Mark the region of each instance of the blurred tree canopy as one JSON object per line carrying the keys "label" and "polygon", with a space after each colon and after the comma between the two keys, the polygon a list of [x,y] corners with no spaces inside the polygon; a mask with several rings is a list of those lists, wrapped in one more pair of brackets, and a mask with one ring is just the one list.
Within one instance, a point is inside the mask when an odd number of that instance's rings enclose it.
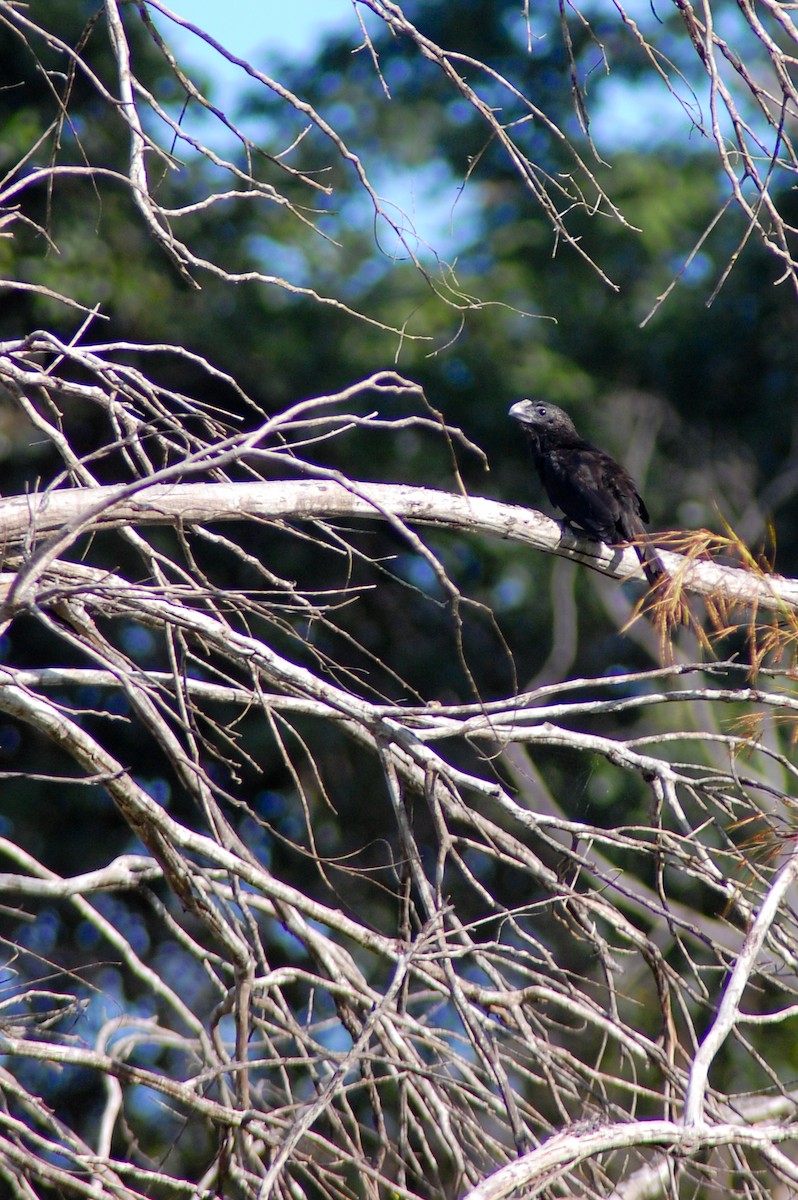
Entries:
{"label": "blurred tree canopy", "polygon": [[[798,1182],[795,1142],[794,684],[797,595],[796,346],[794,27],[786,5],[525,5],[511,0],[356,0],[348,27],[305,62],[238,61],[181,13],[155,2],[0,0],[0,448],[4,469],[0,739],[4,984],[0,1024],[0,1180],[11,1197],[398,1197],[776,1195]],[[523,394],[556,400],[638,479],[658,530],[672,529],[674,585],[691,599],[692,626],[677,632],[643,595],[633,556],[603,551],[533,511],[542,494],[507,408]],[[220,106],[222,65],[237,99]]]}

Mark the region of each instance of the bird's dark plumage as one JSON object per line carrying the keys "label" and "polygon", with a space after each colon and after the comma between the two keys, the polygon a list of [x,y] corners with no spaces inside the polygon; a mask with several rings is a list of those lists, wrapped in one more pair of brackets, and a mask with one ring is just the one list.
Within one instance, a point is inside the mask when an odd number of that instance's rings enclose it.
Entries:
{"label": "bird's dark plumage", "polygon": [[646,539],[644,524],[650,519],[646,507],[631,476],[609,455],[580,437],[570,417],[561,408],[547,402],[525,399],[511,406],[510,415],[522,425],[528,437],[535,465],[550,501],[562,511],[568,520],[578,526],[594,539],[610,545],[633,542],[643,570],[651,586],[655,586],[666,573],[659,555]]}

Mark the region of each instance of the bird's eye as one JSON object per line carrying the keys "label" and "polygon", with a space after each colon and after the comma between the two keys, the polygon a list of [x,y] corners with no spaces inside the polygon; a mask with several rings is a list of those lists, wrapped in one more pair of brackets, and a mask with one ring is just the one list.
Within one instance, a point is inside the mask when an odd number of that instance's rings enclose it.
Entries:
{"label": "bird's eye", "polygon": [[538,404],[536,407],[536,411],[537,415],[542,416],[547,416],[547,410],[546,406],[542,404]]}

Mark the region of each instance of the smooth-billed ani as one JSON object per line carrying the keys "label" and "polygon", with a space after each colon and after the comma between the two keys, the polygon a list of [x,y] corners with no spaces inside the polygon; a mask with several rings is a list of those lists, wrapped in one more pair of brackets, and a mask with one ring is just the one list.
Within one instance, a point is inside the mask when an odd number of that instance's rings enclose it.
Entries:
{"label": "smooth-billed ani", "polygon": [[653,546],[647,542],[644,526],[649,520],[647,509],[631,476],[609,455],[580,437],[570,417],[556,405],[525,398],[510,407],[510,415],[520,423],[527,434],[535,465],[550,501],[564,513],[568,521],[578,526],[592,538],[612,546],[632,542],[650,586],[655,586],[666,573],[661,560]]}

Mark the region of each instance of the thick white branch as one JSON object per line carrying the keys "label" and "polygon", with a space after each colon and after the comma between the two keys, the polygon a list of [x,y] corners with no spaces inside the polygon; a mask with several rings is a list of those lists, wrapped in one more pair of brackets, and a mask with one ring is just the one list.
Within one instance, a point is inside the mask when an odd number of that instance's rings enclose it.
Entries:
{"label": "thick white branch", "polygon": [[736,1124],[720,1124],[697,1129],[662,1120],[651,1120],[598,1126],[587,1124],[570,1128],[552,1136],[535,1149],[494,1172],[468,1193],[463,1200],[500,1200],[522,1189],[525,1195],[535,1194],[545,1186],[549,1189],[560,1178],[583,1161],[614,1150],[657,1145],[685,1154],[730,1145],[769,1150],[776,1142],[796,1139],[798,1128],[792,1124],[752,1128]]}
{"label": "thick white branch", "polygon": [[[597,571],[618,578],[643,578],[635,551],[614,549],[579,537],[539,511],[490,500],[401,484],[336,483],[331,480],[304,480],[255,483],[187,483],[145,486],[131,497],[130,486],[57,491],[5,499],[0,506],[0,535],[6,548],[19,540],[41,539],[74,522],[81,530],[172,523],[196,523],[254,519],[315,520],[346,517],[385,519],[385,512],[411,524],[462,530],[510,540],[581,562]],[[685,557],[665,551],[659,551],[666,565],[688,591],[704,595],[715,594],[768,610],[798,610],[798,582],[777,575],[758,576],[744,570],[705,562],[689,562]],[[90,510],[94,510],[88,528],[81,520]]]}
{"label": "thick white branch", "polygon": [[754,970],[767,935],[786,896],[794,886],[798,870],[798,855],[793,854],[777,875],[762,904],[755,920],[748,932],[728,982],[716,1017],[706,1034],[693,1061],[685,1099],[684,1123],[689,1126],[701,1126],[704,1121],[704,1103],[710,1068],[726,1039],[740,1019],[740,1006],[744,992]]}

